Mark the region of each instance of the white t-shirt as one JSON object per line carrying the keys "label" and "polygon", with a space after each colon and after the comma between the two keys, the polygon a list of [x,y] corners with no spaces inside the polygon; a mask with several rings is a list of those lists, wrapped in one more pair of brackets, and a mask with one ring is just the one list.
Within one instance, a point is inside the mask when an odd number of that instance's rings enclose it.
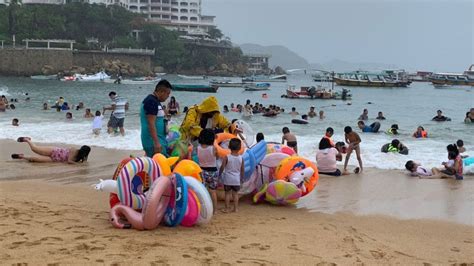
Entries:
{"label": "white t-shirt", "polygon": [[100,116],[95,116],[93,121],[92,124],[92,129],[101,129],[102,127],[102,123],[103,117],[102,115]]}
{"label": "white t-shirt", "polygon": [[333,172],[337,170],[336,163],[336,156],[338,152],[336,148],[329,148],[322,150],[318,150],[317,154],[316,155],[317,166],[319,171],[329,173]]}

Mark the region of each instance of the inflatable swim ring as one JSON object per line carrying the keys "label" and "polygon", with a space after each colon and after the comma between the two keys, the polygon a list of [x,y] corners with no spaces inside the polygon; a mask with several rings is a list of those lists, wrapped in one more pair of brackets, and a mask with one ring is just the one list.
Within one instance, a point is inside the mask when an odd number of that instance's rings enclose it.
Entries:
{"label": "inflatable swim ring", "polygon": [[273,180],[273,176],[275,169],[283,159],[289,157],[289,155],[282,153],[273,153],[265,156],[263,160],[257,165],[256,169],[248,181],[243,183],[239,192],[239,193],[243,194],[247,194],[252,193],[256,191],[261,191],[264,185],[269,183]]}
{"label": "inflatable swim ring", "polygon": [[165,213],[164,219],[166,226],[174,227],[181,223],[185,215],[188,202],[188,189],[187,184],[184,178],[179,174],[175,173],[171,175],[171,194],[169,203]]}
{"label": "inflatable swim ring", "polygon": [[[148,157],[137,157],[131,159],[121,168],[119,173],[117,176],[117,180],[118,198],[121,204],[132,208],[138,210],[143,208],[145,201],[144,188],[151,183],[161,175],[161,170],[157,163]],[[144,172],[148,178],[143,178],[138,175],[142,172]]]}
{"label": "inflatable swim ring", "polygon": [[[214,143],[214,146],[219,157],[222,158],[230,154],[230,150],[228,149],[226,149],[220,146],[221,143],[227,140],[229,140],[233,138],[237,138],[237,136],[229,133],[220,133],[216,135],[216,139]],[[244,153],[245,149],[245,145],[242,143],[239,153],[241,155]]]}
{"label": "inflatable swim ring", "polygon": [[166,158],[163,154],[159,153],[158,153],[154,155],[152,159],[160,166],[161,171],[161,175],[167,176],[171,174],[171,166],[175,164],[178,160],[180,158],[176,157],[172,157]]}
{"label": "inflatable swim ring", "polygon": [[[125,229],[134,228],[140,230],[148,229],[149,230],[156,228],[161,221],[169,203],[169,196],[171,185],[171,180],[166,176],[161,176],[153,183],[148,193],[146,203],[141,213],[127,206],[120,204],[114,206],[110,212],[110,220],[113,226],[120,229]],[[123,223],[120,218],[124,216],[128,223]]]}
{"label": "inflatable swim ring", "polygon": [[268,185],[265,195],[265,200],[273,204],[278,205],[284,205],[293,204],[297,202],[301,196],[301,191],[295,184],[281,180],[276,180]]}
{"label": "inflatable swim ring", "polygon": [[212,200],[209,193],[203,184],[192,177],[184,176],[185,180],[189,188],[191,188],[197,197],[201,206],[200,211],[199,217],[197,223],[200,224],[204,224],[208,223],[211,219],[213,215],[213,205]]}
{"label": "inflatable swim ring", "polygon": [[295,151],[291,148],[285,145],[276,143],[268,143],[267,146],[267,154],[276,153],[274,152],[284,153],[290,155],[290,156],[295,154]]}
{"label": "inflatable swim ring", "polygon": [[293,119],[292,118],[291,123],[296,124],[307,124],[310,123],[306,120],[300,119]]}
{"label": "inflatable swim ring", "polygon": [[[236,120],[231,126],[231,132],[235,135],[239,135],[239,138],[244,139],[247,146],[249,147],[253,145],[255,141],[255,135],[252,129],[248,123],[242,120]],[[242,134],[237,134],[237,130],[241,133]]]}
{"label": "inflatable swim ring", "polygon": [[310,161],[304,158],[297,156],[292,156],[282,160],[275,170],[275,179],[288,181],[293,183],[302,191],[302,196],[306,195],[312,191],[317,183],[319,177],[317,167]]}
{"label": "inflatable swim ring", "polygon": [[182,221],[181,220],[181,225],[186,227],[190,227],[194,225],[197,221],[199,217],[200,211],[199,209],[200,207],[199,201],[194,191],[190,188],[188,188],[188,198],[186,211]]}

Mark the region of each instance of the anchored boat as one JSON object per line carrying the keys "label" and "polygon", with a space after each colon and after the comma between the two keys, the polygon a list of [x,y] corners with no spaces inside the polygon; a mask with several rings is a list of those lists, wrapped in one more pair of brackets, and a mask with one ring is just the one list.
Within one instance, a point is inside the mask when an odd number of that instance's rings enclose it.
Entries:
{"label": "anchored boat", "polygon": [[282,95],[283,98],[300,99],[333,99],[346,100],[350,100],[352,96],[349,92],[351,91],[343,88],[341,92],[338,92],[333,90],[327,89],[321,86],[316,87],[314,86],[308,87],[310,86],[303,86],[299,88],[291,84],[286,90],[286,94]]}
{"label": "anchored boat", "polygon": [[362,71],[358,71],[346,73],[337,73],[333,79],[336,84],[342,86],[348,86],[371,87],[408,87],[412,82],[406,78],[406,73],[402,70],[386,70],[379,73],[374,73]]}
{"label": "anchored boat", "polygon": [[212,93],[216,93],[218,89],[218,87],[213,85],[205,85],[185,84],[173,84],[172,87],[172,91],[186,91],[199,92]]}

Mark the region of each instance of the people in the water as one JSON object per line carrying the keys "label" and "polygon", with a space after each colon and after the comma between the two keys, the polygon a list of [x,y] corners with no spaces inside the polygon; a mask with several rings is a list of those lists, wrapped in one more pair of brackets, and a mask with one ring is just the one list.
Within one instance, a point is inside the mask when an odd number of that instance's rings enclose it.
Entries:
{"label": "people in the water", "polygon": [[394,139],[390,142],[392,143],[388,143],[382,146],[381,151],[381,152],[386,153],[391,153],[389,152],[395,153],[399,153],[404,155],[408,155],[409,151],[407,147],[401,143],[398,139]]}
{"label": "people in the water", "polygon": [[368,120],[368,109],[364,109],[362,114],[359,116],[358,120],[362,120],[364,121]]}
{"label": "people in the water", "polygon": [[378,120],[386,120],[386,119],[381,111],[379,111],[378,114],[379,115],[375,118]]}
{"label": "people in the water", "polygon": [[416,131],[412,134],[413,137],[418,138],[426,138],[428,137],[428,133],[425,131],[424,127],[420,126],[418,126]]}
{"label": "people in the water", "polygon": [[474,108],[471,108],[469,112],[466,113],[466,116],[464,120],[465,123],[474,123]]}
{"label": "people in the water", "polygon": [[12,121],[12,126],[19,126],[19,119],[17,118],[13,118]]}
{"label": "people in the water", "polygon": [[311,118],[316,117],[317,115],[316,110],[315,112],[315,107],[313,106],[311,106],[307,115]]}
{"label": "people in the water", "polygon": [[436,168],[429,169],[420,165],[420,164],[415,162],[411,160],[410,160],[406,162],[405,167],[410,173],[411,176],[417,176],[421,179],[425,178],[428,179],[441,178],[441,174],[435,174],[436,170],[435,171]]}
{"label": "people in the water", "polygon": [[297,140],[296,136],[292,133],[290,131],[288,127],[283,127],[282,130],[283,135],[282,138],[282,144],[285,144],[285,140],[287,146],[294,149],[295,152],[298,153],[297,144]]}
{"label": "people in the water", "polygon": [[388,129],[387,129],[386,133],[390,135],[396,135],[400,134],[398,132],[399,129],[398,124],[392,124],[390,128]]}
{"label": "people in the water", "polygon": [[358,121],[358,127],[363,131],[361,132],[370,133],[376,133],[378,132],[380,128],[380,124],[379,122],[375,122],[368,126],[362,121]]}
{"label": "people in the water", "polygon": [[442,122],[445,121],[451,121],[451,119],[443,115],[441,110],[437,110],[437,115],[431,119],[433,120],[432,121]]}
{"label": "people in the water", "polygon": [[295,107],[292,107],[291,112],[289,114],[293,116],[299,115],[299,112],[297,112]]}

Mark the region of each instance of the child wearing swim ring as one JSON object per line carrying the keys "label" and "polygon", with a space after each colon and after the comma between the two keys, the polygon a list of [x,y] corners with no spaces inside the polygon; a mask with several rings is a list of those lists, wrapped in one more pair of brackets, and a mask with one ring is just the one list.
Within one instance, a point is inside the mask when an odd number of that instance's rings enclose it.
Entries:
{"label": "child wearing swim ring", "polygon": [[213,145],[215,140],[215,134],[213,130],[209,129],[203,129],[200,134],[198,138],[198,142],[197,153],[199,165],[202,170],[202,175],[204,182],[210,193],[213,204],[213,209],[215,214],[217,206],[217,196],[216,191],[218,184],[217,159],[217,154],[216,150]]}
{"label": "child wearing swim ring", "polygon": [[234,206],[233,212],[238,212],[238,203],[239,199],[238,194],[244,175],[244,164],[242,156],[239,153],[242,144],[240,139],[236,138],[232,138],[229,143],[230,154],[223,158],[221,167],[219,171],[219,176],[221,176],[222,183],[224,184],[225,196],[225,208],[224,212],[228,212],[231,198],[231,196],[233,200]]}

